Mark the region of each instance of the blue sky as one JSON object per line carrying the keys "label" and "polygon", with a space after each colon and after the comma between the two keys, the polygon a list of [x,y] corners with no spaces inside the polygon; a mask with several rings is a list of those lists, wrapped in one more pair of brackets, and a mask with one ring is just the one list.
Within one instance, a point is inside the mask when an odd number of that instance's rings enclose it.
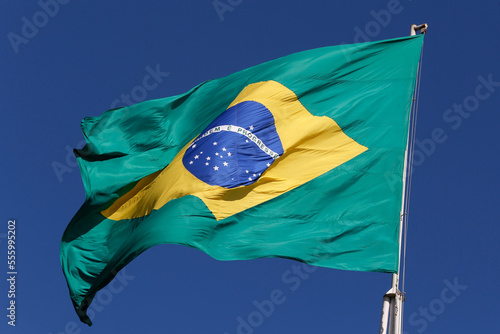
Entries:
{"label": "blue sky", "polygon": [[[97,116],[109,108],[185,92],[202,81],[219,77],[290,53],[318,47],[407,36],[411,24],[427,22],[431,26],[425,40],[408,235],[406,271],[405,333],[497,333],[499,271],[496,258],[500,250],[498,218],[499,160],[497,147],[500,95],[499,47],[497,30],[500,1],[299,1],[197,0],[172,2],[148,1],[114,1],[27,0],[20,2],[3,2],[0,6],[1,61],[0,66],[2,196],[0,230],[0,276],[1,333],[237,333],[242,318],[247,324],[265,300],[275,299],[274,308],[242,333],[372,333],[378,330],[382,297],[390,287],[390,274],[353,272],[309,267],[284,259],[219,262],[194,249],[173,245],[155,246],[133,261],[93,303],[94,325],[90,328],[80,322],[72,307],[59,261],[59,243],[65,227],[84,200],[83,184],[71,150],[82,145],[80,122],[85,116]],[[8,326],[7,233],[9,220],[16,220],[16,327]],[[143,82],[148,74],[156,81]]]}

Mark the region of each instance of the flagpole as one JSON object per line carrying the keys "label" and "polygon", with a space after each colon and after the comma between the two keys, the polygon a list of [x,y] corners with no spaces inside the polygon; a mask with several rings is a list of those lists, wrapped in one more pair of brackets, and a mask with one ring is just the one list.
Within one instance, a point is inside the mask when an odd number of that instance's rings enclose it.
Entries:
{"label": "flagpole", "polygon": [[[399,277],[401,257],[401,250],[404,220],[406,200],[406,186],[408,163],[408,151],[410,135],[410,131],[408,131],[408,136],[407,145],[405,150],[403,178],[402,204],[400,214],[399,237],[398,271],[392,275],[392,282],[391,289],[384,295],[382,308],[381,319],[379,334],[386,334],[389,328],[389,334],[402,334],[402,318],[403,296],[399,288],[400,277]],[[428,26],[426,23],[419,25],[412,24],[411,27],[410,36],[416,35],[417,32],[426,33]]]}

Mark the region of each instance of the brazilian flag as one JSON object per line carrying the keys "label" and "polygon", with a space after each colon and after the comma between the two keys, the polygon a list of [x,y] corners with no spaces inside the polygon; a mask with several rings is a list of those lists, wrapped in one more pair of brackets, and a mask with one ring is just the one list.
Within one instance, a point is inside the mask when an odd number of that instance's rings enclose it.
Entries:
{"label": "brazilian flag", "polygon": [[86,194],[85,202],[69,224],[62,238],[60,253],[61,262],[75,309],[83,322],[91,324],[86,311],[96,293],[111,281],[118,271],[148,248],[162,243],[179,244],[196,248],[219,260],[238,260],[268,257],[282,257],[328,268],[395,273],[398,269],[400,208],[402,200],[404,158],[408,135],[409,117],[423,39],[421,35],[375,42],[328,47],[301,52],[252,67],[222,78],[205,82],[183,94],[107,111],[99,117],[85,118],[81,125],[87,144],[75,152],[81,171]]}

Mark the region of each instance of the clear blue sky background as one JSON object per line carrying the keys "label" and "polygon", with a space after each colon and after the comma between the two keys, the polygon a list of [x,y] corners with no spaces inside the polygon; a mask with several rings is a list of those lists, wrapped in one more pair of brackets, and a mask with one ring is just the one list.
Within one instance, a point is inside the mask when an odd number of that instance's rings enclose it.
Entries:
{"label": "clear blue sky background", "polygon": [[[205,80],[219,77],[290,53],[323,46],[407,36],[411,24],[427,22],[431,26],[425,40],[417,134],[417,156],[411,196],[406,273],[405,332],[410,333],[498,333],[499,295],[499,172],[498,139],[500,119],[500,80],[498,22],[500,1],[399,1],[378,1],[220,0],[233,10],[218,14],[211,0],[167,1],[62,1],[43,10],[43,3],[57,3],[49,0],[4,1],[0,6],[1,185],[0,254],[0,333],[238,333],[238,316],[246,321],[257,309],[253,301],[262,302],[276,289],[283,291],[284,301],[252,331],[256,333],[377,333],[383,294],[390,288],[390,274],[353,272],[320,268],[306,275],[288,272],[298,263],[284,259],[220,262],[195,249],[172,245],[155,246],[127,266],[123,276],[97,298],[92,309],[95,314],[92,328],[80,323],[72,307],[59,261],[59,244],[64,229],[84,200],[83,185],[70,149],[82,145],[80,122],[85,116],[98,116],[124,95],[132,93],[131,102],[179,94]],[[7,326],[7,245],[5,237],[8,219],[16,219],[17,254],[16,327]],[[164,72],[153,90],[141,89],[148,67]],[[446,139],[431,144],[432,132],[440,127]],[[446,111],[464,103],[463,115]]]}

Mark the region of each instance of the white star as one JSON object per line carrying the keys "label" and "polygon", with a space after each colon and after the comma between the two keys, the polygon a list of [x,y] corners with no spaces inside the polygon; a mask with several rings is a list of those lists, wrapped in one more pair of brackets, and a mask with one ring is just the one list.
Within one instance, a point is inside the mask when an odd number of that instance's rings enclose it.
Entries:
{"label": "white star", "polygon": [[192,146],[193,150],[196,146],[196,144],[195,144]]}
{"label": "white star", "polygon": [[245,142],[248,143],[250,141],[246,140]]}
{"label": "white star", "polygon": [[253,173],[253,177],[256,177],[258,175],[254,174]]}
{"label": "white star", "polygon": [[200,157],[197,155],[196,154],[194,158],[197,159]]}
{"label": "white star", "polygon": [[249,173],[248,169],[247,171],[246,169],[246,173]]}
{"label": "white star", "polygon": [[193,161],[190,161],[189,164],[193,164]]}
{"label": "white star", "polygon": [[219,155],[218,151],[217,153],[216,151],[215,155]]}
{"label": "white star", "polygon": [[204,164],[207,166],[210,164],[207,162]]}
{"label": "white star", "polygon": [[267,165],[268,168],[270,165],[270,163],[265,164]]}
{"label": "white star", "polygon": [[221,149],[224,151],[226,151],[226,148],[224,147]]}
{"label": "white star", "polygon": [[214,142],[213,145],[217,145],[217,142]]}
{"label": "white star", "polygon": [[206,160],[211,160],[211,157],[207,157]]}
{"label": "white star", "polygon": [[201,154],[203,154],[202,150],[200,153]]}
{"label": "white star", "polygon": [[228,166],[228,163],[226,162],[223,163],[224,166]]}
{"label": "white star", "polygon": [[228,152],[227,155],[230,156],[231,156],[231,152]]}
{"label": "white star", "polygon": [[249,129],[252,131],[254,128],[252,124]]}
{"label": "white star", "polygon": [[250,180],[248,181],[252,181],[252,178],[251,177],[247,178]]}
{"label": "white star", "polygon": [[217,166],[215,166],[213,167],[215,171],[218,171],[219,167]]}

